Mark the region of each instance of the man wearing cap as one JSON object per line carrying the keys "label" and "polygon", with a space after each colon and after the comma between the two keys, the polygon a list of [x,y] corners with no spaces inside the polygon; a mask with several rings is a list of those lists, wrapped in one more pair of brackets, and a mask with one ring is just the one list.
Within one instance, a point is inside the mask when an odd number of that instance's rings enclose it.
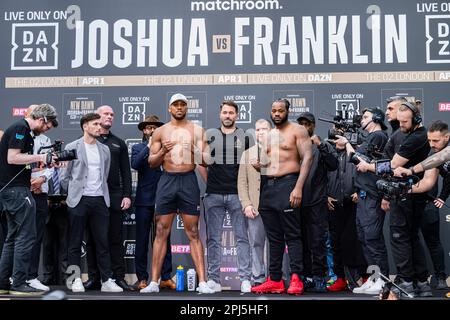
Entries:
{"label": "man wearing cap", "polygon": [[[383,228],[385,213],[381,208],[381,202],[382,198],[378,192],[376,185],[376,181],[381,179],[371,172],[363,172],[358,170],[355,179],[355,183],[359,197],[357,208],[356,220],[358,237],[362,245],[366,260],[369,266],[378,266],[381,273],[385,275],[389,275],[389,270],[386,247],[383,232]],[[388,137],[385,131],[387,128],[384,122],[384,114],[380,108],[368,108],[363,111],[361,123],[362,129],[368,132],[366,140],[357,148],[357,152],[366,156],[373,158],[371,150],[382,151],[386,144]],[[354,289],[353,293],[378,294],[384,284],[383,279],[379,278],[374,281],[369,280],[360,287]],[[355,152],[355,150],[345,137],[340,137],[335,143],[345,143],[347,153]]]}
{"label": "man wearing cap", "polygon": [[[138,171],[138,177],[135,200],[136,230],[135,268],[138,281],[138,290],[147,288],[149,275],[147,269],[149,238],[150,229],[153,224],[155,208],[156,187],[161,175],[161,167],[151,168],[148,163],[148,159],[150,151],[152,133],[163,124],[156,115],[150,115],[145,117],[144,121],[138,124],[138,129],[143,132],[142,142],[132,146],[131,167]],[[167,249],[162,269],[161,283],[160,288],[166,287],[175,290],[176,286],[171,278],[172,264],[170,242],[170,235],[167,240]]]}
{"label": "man wearing cap", "polygon": [[314,134],[315,126],[315,118],[313,114],[309,112],[303,112],[297,119],[298,123],[306,128],[311,139],[312,143],[312,150],[313,158],[309,174],[304,186],[302,204],[302,218],[301,222],[302,226],[304,260],[305,290],[313,292],[326,292],[327,258],[327,251],[326,244],[328,233],[327,194],[327,172],[336,170],[338,166],[337,155],[330,143],[326,141],[321,141],[320,137]]}
{"label": "man wearing cap", "polygon": [[150,284],[139,292],[159,292],[159,286],[158,281],[160,277],[163,261],[167,251],[167,241],[175,214],[181,215],[186,233],[190,243],[191,254],[199,280],[199,286],[197,290],[201,293],[215,293],[206,283],[203,248],[199,235],[198,225],[200,212],[200,192],[196,175],[194,171],[197,164],[204,164],[204,157],[208,154],[204,151],[207,146],[204,136],[204,130],[186,119],[188,99],[182,94],[176,93],[170,98],[168,111],[171,115],[171,121],[158,128],[153,134],[148,162],[153,169],[162,166],[164,171],[158,183],[155,202],[156,224],[156,237],[153,245],[152,272]]}

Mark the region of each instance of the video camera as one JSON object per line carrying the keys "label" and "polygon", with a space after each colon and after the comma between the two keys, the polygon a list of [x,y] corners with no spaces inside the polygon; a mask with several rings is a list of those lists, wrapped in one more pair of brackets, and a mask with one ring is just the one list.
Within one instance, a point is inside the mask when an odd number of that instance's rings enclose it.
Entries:
{"label": "video camera", "polygon": [[54,144],[47,146],[41,147],[38,151],[40,154],[41,150],[50,149],[52,149],[47,152],[46,164],[48,164],[52,163],[53,156],[56,156],[56,162],[65,161],[69,161],[77,159],[77,153],[76,149],[67,150],[63,150],[62,148],[63,142],[62,140],[55,140]]}
{"label": "video camera", "polygon": [[386,200],[395,200],[397,199],[402,201],[406,199],[406,197],[414,184],[416,184],[420,179],[416,176],[410,176],[399,178],[393,176],[393,172],[391,166],[391,161],[388,159],[384,159],[375,161],[375,171],[376,175],[383,178],[379,180],[376,183],[377,190],[381,193]]}
{"label": "video camera", "polygon": [[[357,165],[361,162],[358,158],[358,157],[362,159],[368,163],[372,162],[373,159],[380,159],[382,155],[382,153],[377,149],[375,145],[371,144],[368,144],[367,149],[367,155],[362,154],[358,152],[351,152],[349,158],[349,162],[353,163],[353,164]],[[382,160],[378,160],[376,161],[380,161]]]}
{"label": "video camera", "polygon": [[[336,135],[344,136],[348,140],[350,144],[355,145],[361,144],[363,139],[360,133],[361,121],[361,115],[354,115],[351,119],[347,118],[343,118],[341,110],[334,120],[327,119],[318,117],[318,120],[325,122],[334,124],[334,128],[330,128],[328,134],[328,138],[333,140],[337,139]],[[346,109],[346,104],[343,104],[341,108]],[[345,114],[348,115],[348,113]]]}

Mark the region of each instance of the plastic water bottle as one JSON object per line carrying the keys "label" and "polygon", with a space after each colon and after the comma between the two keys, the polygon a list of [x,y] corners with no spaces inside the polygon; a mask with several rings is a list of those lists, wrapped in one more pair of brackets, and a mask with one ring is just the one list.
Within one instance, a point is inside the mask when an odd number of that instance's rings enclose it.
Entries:
{"label": "plastic water bottle", "polygon": [[196,289],[196,271],[192,268],[187,271],[187,287],[188,291],[195,291]]}
{"label": "plastic water bottle", "polygon": [[184,291],[184,269],[181,265],[177,267],[176,276],[176,291]]}

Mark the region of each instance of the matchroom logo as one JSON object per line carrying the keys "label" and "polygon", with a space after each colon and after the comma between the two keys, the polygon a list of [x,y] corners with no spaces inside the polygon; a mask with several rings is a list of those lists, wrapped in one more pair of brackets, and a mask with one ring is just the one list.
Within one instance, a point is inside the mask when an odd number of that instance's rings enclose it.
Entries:
{"label": "matchroom logo", "polygon": [[12,25],[12,37],[11,42],[12,46],[11,55],[11,70],[54,70],[58,69],[58,51],[59,27],[58,23],[16,23]]}

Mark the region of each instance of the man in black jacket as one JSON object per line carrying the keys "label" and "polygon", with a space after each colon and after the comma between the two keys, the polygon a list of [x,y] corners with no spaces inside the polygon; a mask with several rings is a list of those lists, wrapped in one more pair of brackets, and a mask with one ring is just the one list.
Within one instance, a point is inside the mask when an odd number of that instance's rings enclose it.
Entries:
{"label": "man in black jacket", "polygon": [[326,244],[328,233],[327,192],[327,172],[336,170],[338,167],[338,162],[334,148],[326,141],[321,141],[320,137],[314,134],[315,124],[315,118],[313,114],[309,112],[304,112],[297,118],[297,122],[306,128],[313,144],[312,149],[313,155],[313,159],[307,180],[303,189],[302,212],[302,232],[304,239],[303,245],[304,253],[304,270],[305,279],[304,283],[306,291],[319,292],[326,292],[326,285],[327,263],[326,259],[327,253]]}
{"label": "man in black jacket", "polygon": [[[109,208],[110,213],[109,240],[111,260],[111,266],[116,283],[125,290],[134,290],[133,286],[129,286],[125,280],[125,270],[124,251],[122,235],[123,219],[123,214],[131,205],[131,172],[128,152],[128,148],[123,140],[113,134],[110,130],[112,126],[114,118],[114,110],[109,106],[105,105],[99,107],[96,112],[101,116],[101,121],[102,131],[100,136],[96,139],[109,147],[111,154],[111,164],[108,179],[108,185],[110,196],[111,204]],[[89,280],[85,285],[86,289],[95,288],[97,284],[98,272],[96,260],[92,249],[93,242],[89,240],[89,234],[88,232],[87,250],[88,258]]]}
{"label": "man in black jacket", "polygon": [[[356,213],[358,196],[355,184],[356,168],[354,164],[349,161],[349,156],[346,151],[345,145],[341,143],[335,143],[339,165],[337,170],[328,172],[328,193],[329,227],[333,257],[333,270],[337,277],[336,281],[331,285],[327,287],[327,290],[332,292],[343,291],[348,287],[352,290],[356,285],[360,277],[366,273],[367,266],[360,242],[358,240],[356,226]],[[346,275],[344,267],[349,271]]]}

